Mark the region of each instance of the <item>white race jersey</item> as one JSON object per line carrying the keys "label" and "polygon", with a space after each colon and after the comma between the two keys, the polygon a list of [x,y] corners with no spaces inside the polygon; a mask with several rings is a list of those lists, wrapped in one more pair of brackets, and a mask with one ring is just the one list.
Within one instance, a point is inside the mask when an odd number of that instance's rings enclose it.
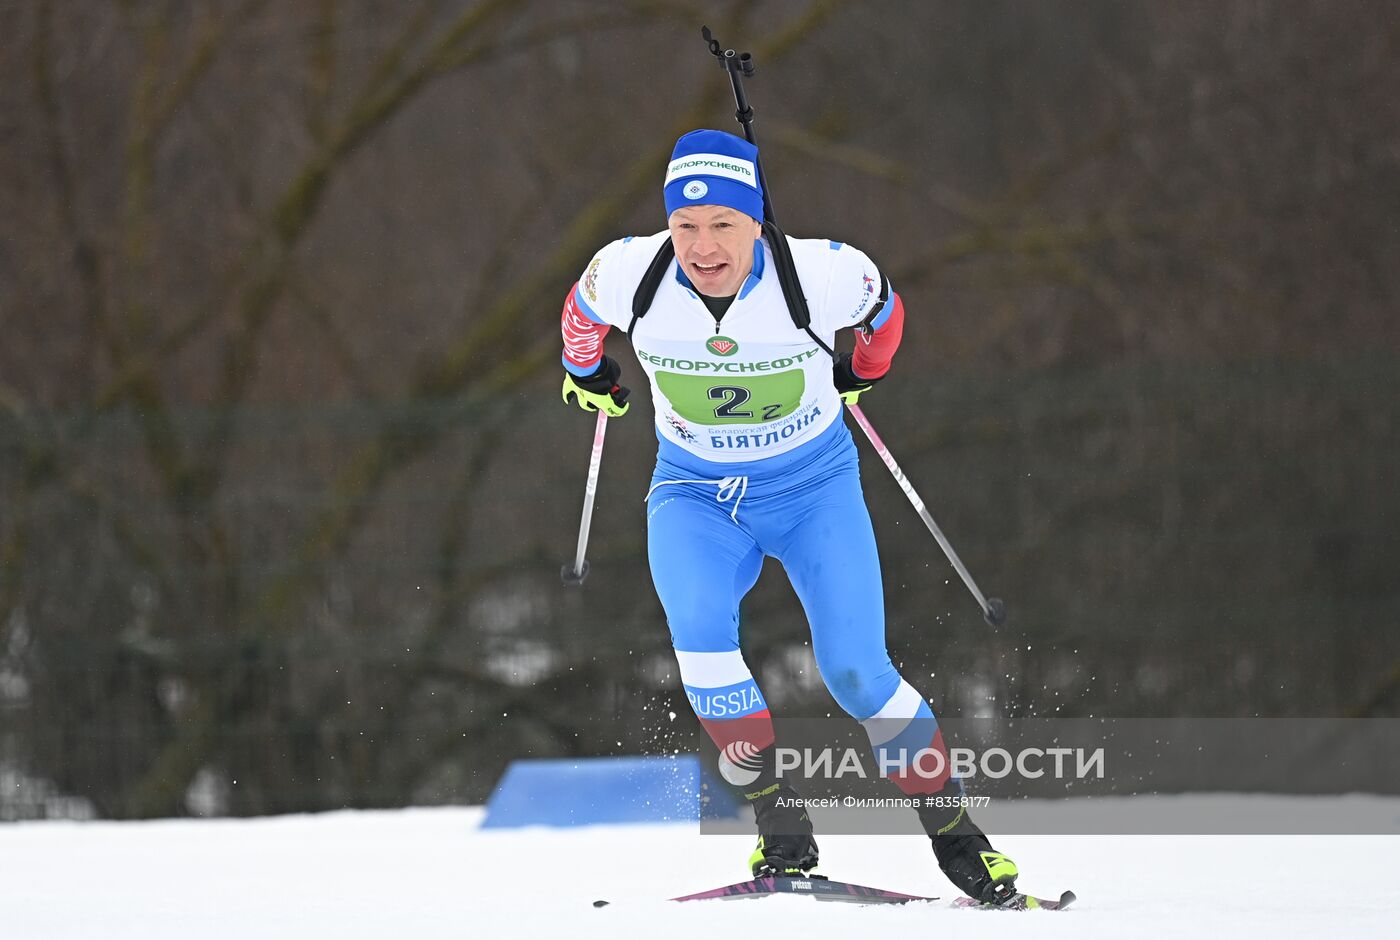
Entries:
{"label": "white race jersey", "polygon": [[[755,245],[755,268],[718,324],[674,260],[659,287],[649,311],[637,321],[631,344],[650,382],[659,436],[704,459],[719,462],[749,461],[783,453],[815,438],[841,416],[842,403],[833,384],[832,359],[805,331],[795,326],[785,301],[771,250],[762,237]],[[879,298],[881,277],[873,262],[857,248],[824,239],[787,238],[810,311],[812,331],[831,347],[837,330],[858,325],[870,312]],[[626,331],[632,320],[632,302],[638,285],[669,232],[623,239],[610,243],[593,258],[580,279],[574,296],[585,317]]]}

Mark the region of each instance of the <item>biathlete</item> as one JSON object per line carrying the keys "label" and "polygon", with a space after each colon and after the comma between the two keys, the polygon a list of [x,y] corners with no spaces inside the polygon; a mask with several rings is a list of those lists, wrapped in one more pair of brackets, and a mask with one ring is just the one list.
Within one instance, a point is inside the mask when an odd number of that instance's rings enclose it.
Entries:
{"label": "biathlete", "polygon": [[[886,650],[883,591],[876,542],[860,484],[857,449],[840,413],[887,373],[903,332],[904,306],[867,255],[849,244],[823,239],[784,239],[811,316],[806,331],[795,324],[780,281],[780,269],[762,226],[764,204],[755,145],[728,133],[697,129],[678,140],[663,184],[668,230],[612,242],[596,254],[568,295],[562,315],[564,400],[621,417],[630,407],[617,362],[603,353],[604,338],[613,326],[626,330],[651,387],[659,446],[646,508],[650,573],[666,615],[686,695],[716,747],[751,783],[741,789],[755,813],[759,838],[749,865],[754,876],[804,874],[819,861],[811,823],[796,794],[773,771],[774,731],[769,709],[739,649],[739,607],[768,556],[781,562],[806,612],[819,673],[840,707],[864,725],[881,766],[905,795],[921,797],[919,814],[942,871],[973,899],[995,903],[1014,894],[1015,864],[992,846],[968,815],[960,781],[948,773],[946,748],[928,702],[894,667]],[[854,355],[829,356],[837,330],[858,329]],[[921,752],[942,754],[940,772],[928,775],[912,759]],[[649,272],[654,295],[636,311],[633,302]],[[668,239],[675,253],[668,267],[661,252]]]}

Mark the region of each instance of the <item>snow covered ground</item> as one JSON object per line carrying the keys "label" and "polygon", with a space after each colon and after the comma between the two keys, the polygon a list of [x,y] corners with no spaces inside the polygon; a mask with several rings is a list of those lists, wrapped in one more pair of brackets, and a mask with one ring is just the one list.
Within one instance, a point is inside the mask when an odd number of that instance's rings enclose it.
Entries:
{"label": "snow covered ground", "polygon": [[[997,843],[1022,865],[1024,890],[1049,896],[1072,887],[1082,899],[1073,911],[1011,914],[953,910],[939,903],[867,908],[786,897],[734,902],[666,903],[663,898],[743,879],[749,837],[700,835],[695,824],[478,831],[483,809],[454,808],[342,813],[250,820],[169,821],[140,823],[19,823],[0,826],[0,935],[9,940],[68,938],[203,940],[267,938],[469,938],[566,936],[570,938],[792,936],[806,938],[909,934],[921,937],[980,935],[991,929],[996,937],[1242,937],[1395,936],[1400,923],[1400,836],[1002,836]],[[821,839],[823,871],[835,877],[911,893],[951,894],[924,840],[912,837],[828,836]],[[612,907],[593,909],[596,898],[611,898]]]}

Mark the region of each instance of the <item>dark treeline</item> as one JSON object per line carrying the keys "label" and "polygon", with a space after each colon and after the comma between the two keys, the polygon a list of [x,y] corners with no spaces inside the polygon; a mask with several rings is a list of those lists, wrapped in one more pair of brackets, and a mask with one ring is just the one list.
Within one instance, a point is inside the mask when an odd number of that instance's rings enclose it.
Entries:
{"label": "dark treeline", "polygon": [[[662,229],[661,174],[675,136],[697,126],[737,129],[727,82],[703,50],[695,10],[661,2],[193,2],[0,2],[0,524],[0,816],[231,814],[483,800],[507,759],[530,755],[652,753],[699,747],[646,568],[642,500],[655,441],[646,406],[611,425],[584,589],[564,590],[557,574],[573,548],[593,422],[558,402],[559,305],[594,250],[615,237]],[[983,587],[1007,599],[1010,623],[991,631],[881,463],[865,447],[865,481],[885,565],[891,651],[947,715],[1393,715],[1400,711],[1400,265],[1400,15],[1364,2],[730,2],[704,11],[717,36],[757,57],[751,91],[775,207],[788,232],[855,242],[887,270],[911,314],[902,351],[865,408]],[[772,705],[787,715],[835,712],[816,673],[797,599],[772,571],[745,602],[746,652]],[[617,335],[608,340],[635,387],[641,372]]]}

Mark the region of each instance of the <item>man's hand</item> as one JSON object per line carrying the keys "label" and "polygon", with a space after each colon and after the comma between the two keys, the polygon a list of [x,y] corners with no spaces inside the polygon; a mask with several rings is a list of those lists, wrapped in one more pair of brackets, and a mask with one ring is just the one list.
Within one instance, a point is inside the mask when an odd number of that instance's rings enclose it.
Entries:
{"label": "man's hand", "polygon": [[857,404],[859,398],[862,393],[872,388],[879,379],[865,379],[858,376],[854,371],[851,362],[852,358],[850,353],[842,353],[833,364],[833,380],[836,388],[843,402],[848,405]]}
{"label": "man's hand", "polygon": [[621,371],[620,366],[611,358],[604,356],[597,369],[588,376],[576,376],[566,371],[562,392],[563,402],[568,403],[573,395],[581,409],[590,412],[603,411],[611,417],[620,417],[629,410],[631,404],[626,401],[630,390],[617,384]]}

